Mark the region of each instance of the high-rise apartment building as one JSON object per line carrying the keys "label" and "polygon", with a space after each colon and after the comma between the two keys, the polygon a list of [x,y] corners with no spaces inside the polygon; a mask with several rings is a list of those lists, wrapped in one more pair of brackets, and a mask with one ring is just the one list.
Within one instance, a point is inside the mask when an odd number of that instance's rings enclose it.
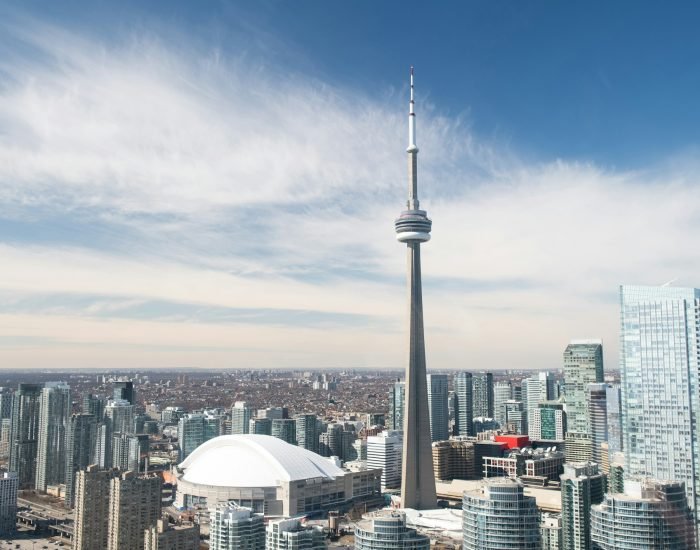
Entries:
{"label": "high-rise apartment building", "polygon": [[397,381],[391,388],[390,393],[388,428],[395,430],[403,430],[405,396],[405,383]]}
{"label": "high-rise apartment building", "polygon": [[566,414],[564,410],[564,404],[552,401],[540,403],[532,412],[531,418],[528,419],[528,431],[530,439],[535,441],[542,440],[564,440],[566,429]]}
{"label": "high-rise apartment building", "polygon": [[91,464],[94,450],[97,424],[95,417],[91,414],[72,414],[67,426],[66,441],[65,502],[68,507],[73,507],[75,498],[75,476],[78,471],[86,469]]}
{"label": "high-rise apartment building", "polygon": [[232,504],[218,507],[210,512],[210,550],[265,550],[265,526],[262,514],[253,513],[252,509]]}
{"label": "high-rise apartment building", "polygon": [[449,424],[448,405],[447,401],[448,395],[448,379],[447,375],[441,374],[427,374],[428,400],[428,405],[430,420],[430,425],[431,441],[441,441],[449,438]]}
{"label": "high-rise apartment building", "polygon": [[502,427],[511,433],[522,434],[527,434],[527,415],[525,409],[524,403],[520,401],[511,400],[504,403],[505,413],[505,426]]}
{"label": "high-rise apartment building", "polygon": [[21,383],[13,397],[9,470],[18,474],[19,488],[29,488],[34,486],[36,475],[36,465],[38,444],[40,408],[42,384],[27,384]]}
{"label": "high-rise apartment building", "polygon": [[319,447],[319,441],[318,420],[315,414],[300,414],[295,417],[296,437],[297,445],[310,451],[318,453]]}
{"label": "high-rise apartment building", "polygon": [[489,372],[481,372],[472,374],[473,413],[473,418],[481,417],[494,418],[494,391],[493,374]]}
{"label": "high-rise apartment building", "polygon": [[144,532],[156,523],[161,516],[161,494],[162,482],[159,476],[140,476],[133,472],[127,472],[111,480],[110,487],[108,540],[106,550],[144,550]]}
{"label": "high-rise apartment building", "polygon": [[114,383],[113,390],[113,396],[115,401],[124,400],[128,401],[132,405],[136,404],[134,387],[132,381],[118,381]]}
{"label": "high-rise apartment building", "polygon": [[700,406],[699,354],[700,346],[700,290],[691,288],[622,286],[620,290],[621,312],[621,371],[625,472],[625,477],[650,477],[655,479],[672,480],[684,483],[689,506],[697,513],[700,503]]}
{"label": "high-rise apartment building", "polygon": [[590,528],[590,513],[591,505],[601,503],[605,490],[605,477],[599,472],[597,463],[587,463],[568,463],[564,465],[564,473],[561,477],[561,502],[562,546],[563,550],[586,550],[591,547]]}
{"label": "high-rise apartment building", "polygon": [[463,550],[539,550],[541,545],[540,524],[540,516],[534,497],[524,495],[523,486],[518,482],[509,478],[500,478],[487,482],[479,489],[464,492],[463,501]]}
{"label": "high-rise apartment building", "polygon": [[607,385],[606,392],[606,399],[607,421],[609,453],[618,452],[623,451],[622,423],[621,390],[619,384]]}
{"label": "high-rise apartment building", "polygon": [[101,422],[104,417],[104,412],[107,402],[107,400],[103,397],[90,394],[83,395],[82,408],[82,412],[85,414],[90,414],[94,416],[97,422]]}
{"label": "high-rise apartment building", "polygon": [[57,485],[65,482],[66,466],[65,460],[66,456],[66,428],[70,417],[71,409],[70,389],[67,384],[58,382],[48,382],[42,390],[40,401],[39,430],[37,449],[37,461],[35,487],[38,491],[45,492],[48,485]]}
{"label": "high-rise apartment building", "polygon": [[472,374],[468,372],[458,372],[454,377],[455,409],[454,418],[455,416],[455,434],[459,436],[474,436],[473,415]]}
{"label": "high-rise apartment building", "polygon": [[356,523],[354,532],[355,550],[376,550],[380,548],[384,550],[430,550],[430,537],[417,533],[415,529],[407,528],[406,523],[406,517],[404,512],[395,510],[381,510],[364,516],[362,520]]}
{"label": "high-rise apartment building", "polygon": [[591,453],[593,462],[600,464],[602,459],[601,452],[601,446],[603,442],[607,442],[608,438],[607,413],[607,384],[602,383],[596,384],[589,384],[587,388],[587,405],[589,416],[589,430],[591,442]]}
{"label": "high-rise apartment building", "polygon": [[541,550],[561,550],[562,546],[562,529],[561,514],[549,513],[544,512],[541,516],[540,530],[541,536]]}
{"label": "high-rise apartment building", "polygon": [[12,415],[12,405],[14,393],[10,388],[4,387],[0,387],[0,421],[7,419],[11,421]]}
{"label": "high-rise apartment building", "polygon": [[146,529],[144,537],[144,550],[199,550],[200,546],[199,525],[170,525],[166,520],[158,519],[156,524]]}
{"label": "high-rise apartment building", "polygon": [[15,531],[17,519],[17,501],[19,482],[17,473],[4,471],[0,473],[0,534],[5,536]]}
{"label": "high-rise apartment building", "polygon": [[506,423],[505,403],[514,399],[512,383],[509,381],[494,382],[494,419],[500,426],[504,427]]}
{"label": "high-rise apartment building", "polygon": [[108,530],[110,511],[110,487],[112,479],[119,474],[114,470],[101,470],[94,464],[84,470],[77,472],[75,484],[75,511],[74,534],[74,550],[106,550],[108,541]]}
{"label": "high-rise apartment building", "polygon": [[588,384],[603,382],[604,371],[602,341],[598,340],[572,340],[563,353],[567,420],[568,431],[573,433],[590,435],[589,428],[589,417],[587,405],[587,392]]}
{"label": "high-rise apartment building", "polygon": [[249,433],[257,435],[272,435],[272,420],[267,418],[251,418],[249,424]]}
{"label": "high-rise apartment building", "polygon": [[382,468],[381,481],[381,491],[393,488],[399,488],[401,483],[402,463],[402,449],[403,443],[402,432],[389,430],[374,436],[367,437],[367,469]]}
{"label": "high-rise apartment building", "polygon": [[194,413],[184,415],[178,422],[179,457],[181,461],[191,454],[198,446],[211,439],[220,435],[220,429],[221,422],[219,417],[205,413]]}
{"label": "high-rise apartment building", "polygon": [[247,403],[243,401],[237,401],[232,409],[231,426],[231,434],[235,435],[238,434],[245,434],[249,433],[250,420],[252,417],[253,412],[252,408],[248,407]]}
{"label": "high-rise apartment building", "polygon": [[591,508],[591,537],[593,550],[694,550],[696,546],[695,523],[686,498],[686,492],[681,482],[662,482],[649,479],[638,481],[627,481],[624,494],[606,494],[604,500]]}
{"label": "high-rise apartment building", "polygon": [[143,434],[139,435],[119,433],[114,435],[112,439],[112,467],[120,469],[122,471],[132,471],[138,473],[143,471],[145,459],[148,455],[149,447],[149,440],[148,435]]}
{"label": "high-rise apartment building", "polygon": [[296,438],[296,423],[294,419],[285,418],[281,419],[276,418],[272,420],[272,431],[271,435],[296,446],[297,443]]}
{"label": "high-rise apartment building", "polygon": [[541,372],[536,375],[522,380],[522,400],[525,406],[526,417],[529,423],[532,412],[540,403],[553,400],[554,398],[554,379],[550,372]]}
{"label": "high-rise apartment building", "polygon": [[108,427],[110,434],[123,433],[134,433],[134,406],[125,399],[116,399],[108,403],[105,408],[104,416],[105,422]]}
{"label": "high-rise apartment building", "polygon": [[420,209],[418,197],[416,128],[414,107],[413,68],[411,68],[410,84],[408,165],[409,177],[409,190],[406,208],[395,221],[397,240],[407,245],[409,321],[408,358],[405,377],[406,395],[404,409],[404,432],[403,465],[401,495],[403,506],[419,509],[435,508],[437,500],[433,474],[428,404],[428,397],[422,298],[422,283],[420,254],[421,244],[429,241],[432,223],[425,211]]}

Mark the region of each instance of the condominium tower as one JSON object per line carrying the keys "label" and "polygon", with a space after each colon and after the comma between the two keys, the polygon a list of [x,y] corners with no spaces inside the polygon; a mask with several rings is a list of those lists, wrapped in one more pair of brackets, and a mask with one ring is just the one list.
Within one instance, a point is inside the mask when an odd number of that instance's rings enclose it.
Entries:
{"label": "condominium tower", "polygon": [[593,550],[696,550],[696,537],[693,516],[689,509],[683,484],[678,482],[661,482],[649,479],[625,482],[625,494],[606,494],[604,500],[591,508],[591,546]]}
{"label": "condominium tower", "polygon": [[263,514],[254,514],[251,508],[240,507],[232,502],[210,511],[210,550],[265,550],[265,525],[263,519]]}
{"label": "condominium tower", "polygon": [[9,470],[17,473],[20,488],[28,488],[34,486],[36,475],[36,465],[39,429],[40,403],[43,384],[24,384],[19,384],[13,400],[10,445],[10,455]]}
{"label": "condominium tower", "polygon": [[420,210],[418,197],[416,128],[414,106],[413,71],[411,67],[408,156],[409,182],[407,207],[395,221],[397,240],[407,245],[409,326],[408,359],[405,380],[405,389],[403,468],[401,490],[402,506],[419,509],[434,508],[437,502],[433,472],[429,421],[422,296],[420,244],[429,241],[432,222],[425,211]]}
{"label": "condominium tower", "polygon": [[590,513],[591,505],[601,503],[605,489],[605,477],[599,472],[597,463],[568,463],[564,465],[564,473],[561,477],[561,506],[562,546],[563,550],[588,550],[590,546]]}
{"label": "condominium tower", "polygon": [[460,372],[454,375],[455,409],[455,434],[459,436],[470,436],[474,435],[473,422],[473,406],[472,383],[472,374],[467,372]]}
{"label": "condominium tower", "polygon": [[354,550],[376,550],[380,548],[384,550],[430,550],[430,539],[427,535],[418,534],[415,529],[407,528],[406,523],[406,517],[404,512],[393,510],[382,510],[363,516],[363,519],[355,524],[354,537]]}
{"label": "condominium tower", "polygon": [[48,382],[42,390],[40,408],[36,477],[35,488],[39,491],[45,492],[48,485],[57,485],[65,482],[66,466],[66,450],[65,446],[66,436],[66,429],[70,416],[71,410],[70,389],[68,385],[60,382]]}
{"label": "condominium tower", "polygon": [[700,290],[691,288],[628,286],[622,286],[620,290],[621,312],[621,354],[622,416],[624,440],[625,478],[638,476],[677,481],[684,483],[689,506],[697,512],[700,502],[700,394],[699,365],[700,305]]}
{"label": "condominium tower", "polygon": [[428,404],[430,419],[430,425],[431,441],[441,441],[449,438],[448,392],[448,379],[447,375],[441,374],[427,374],[428,398]]}
{"label": "condominium tower", "polygon": [[463,550],[540,550],[540,516],[534,497],[524,495],[523,486],[518,482],[509,478],[499,478],[484,484],[480,489],[464,492],[463,501]]}
{"label": "condominium tower", "polygon": [[598,340],[572,340],[564,352],[564,366],[565,390],[567,409],[567,421],[568,431],[579,434],[589,434],[589,418],[587,404],[587,392],[588,384],[603,382],[603,357],[602,342]]}
{"label": "condominium tower", "polygon": [[74,550],[103,550],[107,548],[108,540],[109,511],[110,503],[110,487],[112,479],[119,474],[114,470],[101,470],[94,464],[82,471],[77,472],[75,484],[75,499]]}
{"label": "condominium tower", "polygon": [[144,531],[154,525],[161,516],[161,492],[162,482],[159,476],[139,476],[133,472],[127,472],[110,480],[109,522],[107,550],[144,550]]}
{"label": "condominium tower", "polygon": [[481,372],[472,374],[473,413],[473,418],[481,417],[494,418],[494,391],[493,374],[489,372]]}

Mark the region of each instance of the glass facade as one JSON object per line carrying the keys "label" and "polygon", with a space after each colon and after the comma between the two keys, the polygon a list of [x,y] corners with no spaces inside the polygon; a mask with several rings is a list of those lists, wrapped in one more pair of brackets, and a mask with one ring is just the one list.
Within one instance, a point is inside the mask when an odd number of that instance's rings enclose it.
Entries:
{"label": "glass facade", "polygon": [[464,492],[463,503],[463,550],[539,550],[541,546],[540,523],[540,516],[534,497],[524,496],[522,484],[510,479],[498,479],[475,491]]}
{"label": "glass facade", "polygon": [[621,368],[622,426],[624,437],[625,476],[641,476],[684,482],[690,508],[698,509],[698,477],[700,473],[698,402],[698,340],[700,328],[699,315],[700,290],[691,288],[622,286],[620,290],[621,316]]}
{"label": "glass facade", "polygon": [[364,516],[363,520],[357,523],[355,527],[355,550],[427,550],[431,547],[429,537],[419,534],[413,529],[407,528],[405,514],[398,511],[385,510]]}
{"label": "glass facade", "polygon": [[454,377],[455,407],[455,434],[461,436],[468,436],[475,435],[473,431],[473,416],[472,418],[473,409],[472,377],[471,373],[465,372],[459,372]]}
{"label": "glass facade", "polygon": [[447,375],[433,374],[427,375],[428,400],[428,405],[430,420],[431,441],[441,441],[449,438],[448,427],[449,418],[448,413],[448,379]]}

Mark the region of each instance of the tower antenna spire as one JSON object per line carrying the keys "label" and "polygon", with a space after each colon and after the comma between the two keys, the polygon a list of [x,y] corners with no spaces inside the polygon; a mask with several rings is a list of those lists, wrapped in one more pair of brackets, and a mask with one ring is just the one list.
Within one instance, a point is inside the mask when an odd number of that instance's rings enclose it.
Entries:
{"label": "tower antenna spire", "polygon": [[416,143],[415,105],[414,94],[414,67],[410,66],[410,91],[409,114],[409,144],[406,152],[419,152]]}

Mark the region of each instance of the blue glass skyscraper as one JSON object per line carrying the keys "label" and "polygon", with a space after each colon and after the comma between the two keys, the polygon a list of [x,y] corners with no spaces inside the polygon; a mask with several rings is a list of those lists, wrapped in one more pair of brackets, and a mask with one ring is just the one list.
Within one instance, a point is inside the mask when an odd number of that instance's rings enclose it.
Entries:
{"label": "blue glass skyscraper", "polygon": [[630,286],[622,286],[620,290],[621,314],[621,387],[625,464],[625,477],[643,476],[684,482],[689,504],[697,517],[700,468],[700,434],[698,370],[699,366],[700,305],[700,290],[691,288]]}

